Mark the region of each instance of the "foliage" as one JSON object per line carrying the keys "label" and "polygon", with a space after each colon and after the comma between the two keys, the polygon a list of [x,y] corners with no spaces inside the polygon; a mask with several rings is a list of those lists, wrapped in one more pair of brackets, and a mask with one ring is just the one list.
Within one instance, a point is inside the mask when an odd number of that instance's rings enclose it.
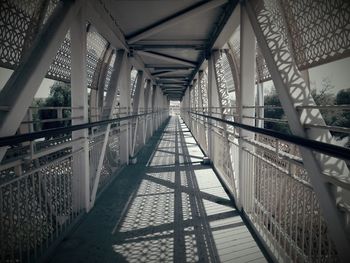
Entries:
{"label": "foliage", "polygon": [[45,102],[46,101],[42,98],[35,98],[32,103],[31,107],[33,108],[32,117],[33,122],[34,120],[33,127],[34,131],[42,130],[41,129],[41,123],[39,122],[40,118],[39,114],[36,108],[39,108],[44,106]]}
{"label": "foliage", "polygon": [[[71,107],[71,98],[70,85],[60,82],[55,82],[51,87],[49,97],[45,101],[41,107]],[[58,118],[58,111],[55,109],[44,109],[39,111],[39,115],[41,120],[55,119]],[[71,121],[55,121],[53,122],[46,122],[42,123],[42,130],[50,129],[69,125]],[[62,113],[62,118],[69,118],[71,114],[69,110],[64,110],[63,108]]]}
{"label": "foliage", "polygon": [[[316,104],[317,105],[350,105],[350,88],[341,90],[335,95],[333,91],[334,87],[328,79],[324,79],[322,82],[322,87],[320,91],[313,89],[311,93]],[[328,109],[321,109],[320,111],[327,125],[332,126],[346,127],[350,128],[350,110]],[[264,110],[264,118],[284,119],[285,115],[282,109],[270,107],[266,107]],[[288,125],[273,122],[265,121],[264,125],[266,129],[271,129],[279,132],[286,133],[290,133]],[[264,97],[265,105],[270,105],[278,107],[281,106],[277,93],[274,91]],[[348,135],[344,133],[332,132],[333,136],[339,139],[342,139]]]}
{"label": "foliage", "polygon": [[[334,122],[334,125],[344,127],[350,128],[350,111],[348,110],[344,110],[339,114]],[[338,92],[335,100],[337,105],[343,105],[350,104],[350,88],[346,89],[343,89]],[[344,138],[345,136],[345,134],[340,134],[339,136],[340,138]],[[349,142],[348,144],[350,144],[350,139]]]}
{"label": "foliage", "polygon": [[[281,104],[278,96],[276,92],[272,91],[270,94],[265,96],[264,98],[264,102],[265,106],[268,105],[273,107],[265,107],[264,112],[264,118],[278,119],[279,120],[284,119],[285,116],[282,108],[272,108],[275,107],[281,107]],[[290,134],[291,133],[289,129],[288,124],[280,123],[278,122],[264,121],[264,128],[274,130],[279,132],[284,133]]]}

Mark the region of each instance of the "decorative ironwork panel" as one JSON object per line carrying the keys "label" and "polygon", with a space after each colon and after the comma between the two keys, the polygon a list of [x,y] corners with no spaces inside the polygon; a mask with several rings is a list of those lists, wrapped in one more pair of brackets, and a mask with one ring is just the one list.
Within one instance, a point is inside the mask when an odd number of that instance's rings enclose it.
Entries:
{"label": "decorative ironwork panel", "polygon": [[52,79],[64,82],[70,82],[71,70],[71,45],[70,32],[68,32],[62,44],[48,70],[46,77]]}
{"label": "decorative ironwork panel", "polygon": [[[34,40],[58,4],[59,0],[18,0],[14,1],[6,0],[1,0],[0,23],[0,33],[1,37],[0,48],[0,66],[11,69],[15,69],[24,55],[30,48]],[[67,34],[53,61],[48,70],[46,77],[52,79],[65,82],[70,82],[71,62],[71,41],[69,31]],[[106,49],[107,41],[100,35],[96,31],[92,26],[89,26],[89,31],[87,35],[87,83],[90,88],[98,63],[103,59],[103,51]]]}
{"label": "decorative ironwork panel", "polygon": [[52,0],[48,1],[44,0],[1,0],[0,23],[0,33],[1,37],[0,48],[0,66],[11,69],[15,69],[24,54],[31,46],[38,32],[56,7],[58,0]]}
{"label": "decorative ironwork panel", "polygon": [[74,217],[72,207],[72,183],[71,156],[56,162],[47,163],[35,172],[20,176],[0,186],[1,228],[0,248],[1,252],[0,257],[1,262],[24,262],[37,261],[58,236],[64,230]]}
{"label": "decorative ironwork panel", "polygon": [[[90,88],[93,81],[95,71],[98,70],[98,65],[102,63],[103,59],[104,51],[105,51],[107,46],[107,42],[101,35],[97,33],[95,29],[90,25],[89,27],[88,25],[89,30],[87,36],[87,84]],[[97,75],[94,79],[98,79]]]}
{"label": "decorative ironwork panel", "polygon": [[[107,90],[109,86],[112,74],[113,68],[114,63],[115,63],[116,56],[115,52],[112,57],[109,65],[108,68],[106,76],[104,89]],[[118,93],[119,95],[119,92]]]}
{"label": "decorative ironwork panel", "polygon": [[133,69],[131,71],[131,79],[130,84],[131,82],[131,88],[130,90],[131,94],[131,98],[133,98],[135,93],[136,87],[137,82],[138,74],[137,70]]}
{"label": "decorative ironwork panel", "polygon": [[201,91],[202,105],[205,110],[207,110],[208,106],[208,73],[208,69],[206,69],[203,73],[200,80],[199,79],[200,83]]}
{"label": "decorative ironwork panel", "polygon": [[289,31],[291,43],[294,50],[295,59],[299,69],[305,69],[332,61],[338,59],[350,56],[350,2],[347,0],[319,0],[315,1],[303,0],[280,0],[282,9],[283,9]]}
{"label": "decorative ironwork panel", "polygon": [[[271,76],[270,74],[264,58],[262,54],[261,53],[260,49],[257,44],[256,53],[256,72],[257,70],[256,81],[258,83],[260,83],[271,80]],[[240,28],[239,26],[233,35],[232,39],[228,42],[229,48],[231,50],[233,58],[238,62],[240,61],[240,40],[239,38]],[[237,70],[240,71],[239,67],[239,63],[237,63]]]}
{"label": "decorative ironwork panel", "polygon": [[262,54],[261,53],[260,49],[257,45],[256,56],[256,70],[257,74],[256,79],[257,83],[260,83],[265,82],[271,80],[271,76],[267,66],[264,58]]}

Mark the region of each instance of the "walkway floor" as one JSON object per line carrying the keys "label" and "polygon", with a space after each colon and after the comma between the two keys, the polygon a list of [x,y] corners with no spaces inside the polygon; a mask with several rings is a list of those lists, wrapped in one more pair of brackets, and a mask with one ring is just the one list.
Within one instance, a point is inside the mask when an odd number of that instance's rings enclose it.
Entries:
{"label": "walkway floor", "polygon": [[149,142],[139,155],[137,164],[128,166],[114,181],[102,195],[92,210],[79,227],[64,240],[52,256],[51,262],[267,262],[252,236],[243,222],[210,166],[200,165],[203,155],[191,134],[178,117],[172,117],[164,130],[157,133]]}

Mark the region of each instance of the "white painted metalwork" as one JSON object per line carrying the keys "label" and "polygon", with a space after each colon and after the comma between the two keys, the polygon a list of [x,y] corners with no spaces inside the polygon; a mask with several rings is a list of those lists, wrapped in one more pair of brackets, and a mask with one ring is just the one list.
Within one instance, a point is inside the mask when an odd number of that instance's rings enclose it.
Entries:
{"label": "white painted metalwork", "polygon": [[[263,128],[264,122],[278,122],[288,124],[293,134],[330,143],[334,142],[330,131],[350,133],[349,127],[327,126],[322,117],[322,110],[349,110],[349,105],[315,105],[309,89],[308,68],[349,56],[349,3],[345,0],[326,1],[286,0],[240,1],[241,7],[236,7],[238,1],[221,0],[157,2],[157,8],[142,1],[115,1],[3,0],[0,15],[0,65],[15,71],[0,93],[0,136],[7,136],[35,132],[39,124],[59,122],[63,125],[73,125],[145,113],[134,118],[23,142],[0,148],[0,262],[26,262],[43,260],[48,250],[52,249],[81,217],[92,208],[98,196],[124,166],[136,161],[135,155],[168,117],[169,100],[181,100],[182,118],[203,150],[268,251],[280,262],[345,262],[349,258],[350,198],[349,160],[342,160],[263,135],[231,127],[224,123],[194,114],[199,113]],[[30,104],[44,76],[71,84],[72,105],[62,107],[30,108]],[[263,102],[263,84],[272,79],[287,119],[264,118],[264,110],[270,107]],[[43,120],[32,117],[40,111],[57,111],[57,118]],[[72,113],[70,117],[65,117],[64,111]]]}

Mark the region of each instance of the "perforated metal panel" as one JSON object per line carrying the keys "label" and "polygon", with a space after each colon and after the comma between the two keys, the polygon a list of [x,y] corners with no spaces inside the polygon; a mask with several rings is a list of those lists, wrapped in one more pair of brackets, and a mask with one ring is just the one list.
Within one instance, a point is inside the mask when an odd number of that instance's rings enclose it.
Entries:
{"label": "perforated metal panel", "polygon": [[299,69],[305,69],[332,61],[341,58],[346,57],[350,55],[350,1],[346,0],[316,0],[312,1],[306,0],[280,0],[282,9],[284,13],[290,36],[291,43],[294,50],[295,59]]}

